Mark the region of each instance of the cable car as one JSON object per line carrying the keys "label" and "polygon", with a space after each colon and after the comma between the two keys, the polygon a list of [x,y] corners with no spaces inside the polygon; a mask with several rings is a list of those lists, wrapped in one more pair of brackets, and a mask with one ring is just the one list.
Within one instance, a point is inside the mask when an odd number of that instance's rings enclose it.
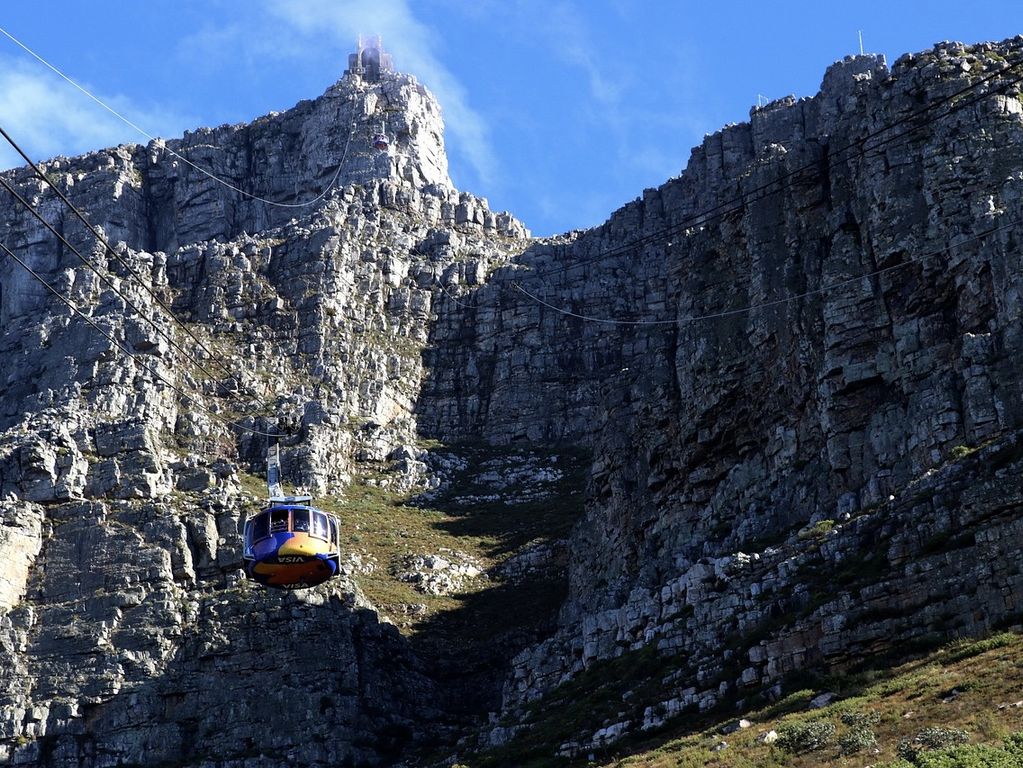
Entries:
{"label": "cable car", "polygon": [[261,585],[289,589],[299,589],[320,585],[340,572],[340,521],[336,516],[311,506],[311,496],[284,496],[281,489],[279,456],[276,444],[268,457],[268,469],[269,507],[245,520],[244,529],[243,560],[246,575]]}
{"label": "cable car", "polygon": [[[340,527],[337,517],[305,504],[275,503],[268,508],[248,519],[245,524],[243,557],[247,576],[265,586],[293,589],[316,586],[337,575],[340,569]],[[309,497],[293,497],[303,501]]]}
{"label": "cable car", "polygon": [[380,132],[374,134],[372,143],[373,143],[374,148],[380,151],[386,151],[389,146],[389,139],[385,131],[384,123],[381,124]]}

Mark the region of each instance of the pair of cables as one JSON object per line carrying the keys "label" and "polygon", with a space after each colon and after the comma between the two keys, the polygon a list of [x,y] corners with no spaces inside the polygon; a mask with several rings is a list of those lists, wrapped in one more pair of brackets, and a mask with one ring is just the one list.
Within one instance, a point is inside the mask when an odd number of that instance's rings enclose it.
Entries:
{"label": "pair of cables", "polygon": [[[1017,61],[1006,65],[963,88],[923,106],[900,119],[834,149],[826,148],[825,162],[829,165],[837,160],[874,157],[884,151],[908,142],[916,134],[931,127],[934,122],[968,109],[993,96],[1005,94],[1023,85],[1023,74],[1006,75],[1019,71],[1023,61]],[[818,172],[823,160],[814,160],[791,169],[766,182],[699,212],[685,216],[682,220],[614,247],[600,250],[594,255],[552,268],[538,270],[528,276],[533,280],[543,283],[555,275],[662,244],[671,247],[676,238],[684,237],[687,232],[744,210],[750,205],[780,193],[808,172]],[[526,288],[518,281],[511,281],[510,288],[539,306],[560,314],[587,322],[616,326],[675,326],[718,319],[768,308],[830,292],[851,284],[925,261],[957,247],[980,241],[1020,224],[1019,220],[1013,219],[978,233],[951,246],[926,252],[892,265],[860,274],[855,277],[834,282],[816,289],[729,310],[680,318],[655,320],[600,317],[582,313],[558,305]],[[472,310],[476,305],[458,299],[441,286],[450,301]]]}
{"label": "pair of cables", "polygon": [[[180,327],[211,364],[207,366],[181,344],[105,273],[100,266],[85,256],[24,197],[11,182],[0,175],[0,185],[109,289],[121,299],[129,309],[154,328],[156,333],[210,381],[217,384],[223,375],[230,379],[238,378],[236,372],[221,354],[212,349],[178,318],[170,307],[127,260],[109,242],[104,235],[24,151],[4,128],[0,127],[0,134],[25,161],[45,187],[50,189],[100,243],[104,254],[116,261],[126,272],[130,279],[147,293],[155,306]],[[225,418],[161,374],[158,370],[101,327],[70,300],[58,291],[5,243],[0,243],[0,249],[46,289],[130,358],[190,402],[226,425],[271,439],[286,436],[275,432],[264,431]],[[357,116],[349,103],[352,119],[338,166],[326,188],[312,199],[299,203],[281,203],[254,195],[220,178],[166,146],[168,153],[234,192],[257,202],[284,208],[306,208],[322,200],[336,184],[344,167],[355,131]],[[156,139],[115,111],[22,43],[1,27],[0,31],[57,74],[150,139]],[[257,396],[255,398],[263,408],[269,410],[269,406]],[[210,367],[216,368],[222,375],[218,376]]]}
{"label": "pair of cables", "polygon": [[[1023,82],[1023,74],[1004,80],[1006,74],[1020,67],[1022,60],[1008,64],[963,88],[837,149],[825,149],[827,163],[837,159],[872,156],[930,126],[932,122],[973,106],[982,100],[1007,91]],[[673,224],[593,255],[534,275],[542,281],[556,274],[664,243],[670,247],[674,238],[682,236],[688,231],[742,210],[751,204],[783,191],[804,173],[819,170],[820,161],[816,160],[789,170],[767,182],[707,209],[687,216]],[[907,260],[812,290],[721,312],[668,320],[650,320],[595,317],[560,307],[526,289],[517,280],[511,283],[513,289],[538,305],[567,316],[594,323],[634,326],[669,326],[716,319],[772,307],[824,293],[928,259],[949,250],[942,247]],[[54,185],[61,198],[103,243],[105,247],[154,298],[222,370],[228,370],[214,353],[177,319],[168,308]],[[172,150],[171,154],[237,193],[267,204],[285,207],[304,207],[319,201],[338,180],[354,131],[354,119],[341,161],[327,189],[315,198],[304,203],[279,203],[252,195],[210,173]],[[118,113],[0,27],[0,31],[42,63],[102,106],[150,139],[154,138]],[[956,248],[983,239],[1021,223],[1014,219],[956,243]],[[210,378],[212,373],[158,329],[160,333]],[[88,261],[37,213],[32,212],[83,261]],[[0,184],[32,211],[30,204],[0,177]],[[50,184],[49,179],[15,146],[44,182]],[[472,307],[453,296],[440,286],[450,300],[461,306]],[[268,434],[230,421],[233,426],[259,434]],[[980,90],[1000,78],[1005,81],[988,90]],[[140,309],[121,294],[127,304],[145,317]],[[7,133],[0,128],[0,134],[14,145]],[[948,107],[942,113],[933,114],[942,107]],[[116,289],[94,269],[111,288]],[[3,250],[10,256],[10,250],[4,246]],[[35,279],[43,279],[33,272]]]}
{"label": "pair of cables", "polygon": [[[8,181],[0,175],[0,186],[45,227],[61,244],[98,277],[100,281],[123,301],[126,307],[143,319],[163,339],[211,382],[218,382],[221,378],[186,349],[120,287],[95,263],[86,257],[60,232]],[[157,379],[197,407],[225,425],[268,437],[281,437],[281,435],[256,429],[224,417],[163,375],[158,369],[101,326],[67,297],[60,292],[5,243],[0,242],[0,250],[9,257],[54,296],[139,366],[147,370]],[[213,351],[173,314],[169,307],[115,249],[99,234],[94,232],[101,240],[106,253],[111,254],[143,289],[153,297],[157,305],[164,308],[170,318],[184,330],[222,371],[226,371],[229,379],[237,376],[223,360],[223,356]],[[59,193],[72,209],[77,209]],[[9,135],[0,128],[0,132],[5,138]]]}

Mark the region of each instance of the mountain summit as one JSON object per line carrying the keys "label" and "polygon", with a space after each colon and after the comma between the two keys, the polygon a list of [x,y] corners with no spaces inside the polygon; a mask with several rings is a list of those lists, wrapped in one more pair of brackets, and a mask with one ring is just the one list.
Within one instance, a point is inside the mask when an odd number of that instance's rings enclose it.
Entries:
{"label": "mountain summit", "polygon": [[[242,125],[195,130],[178,139],[117,147],[1,174],[0,318],[0,762],[66,768],[157,764],[216,768],[411,764],[477,750],[490,765],[561,764],[665,727],[694,728],[708,712],[742,712],[833,675],[1019,622],[1023,591],[1023,422],[1020,223],[1023,219],[1023,121],[1020,37],[1000,44],[944,44],[888,65],[880,56],[856,56],[833,64],[814,98],[777,100],[703,140],[681,175],[645,192],[594,229],[543,240],[448,180],[438,104],[414,78],[395,72],[378,39],[360,40],[343,77],[320,97]],[[264,456],[276,440],[286,483],[303,487],[342,519],[342,575],[312,589],[281,593],[247,582],[241,569],[243,521],[264,506]],[[101,239],[78,220],[55,186],[100,230]],[[989,711],[992,732],[1007,725],[1012,709]]]}

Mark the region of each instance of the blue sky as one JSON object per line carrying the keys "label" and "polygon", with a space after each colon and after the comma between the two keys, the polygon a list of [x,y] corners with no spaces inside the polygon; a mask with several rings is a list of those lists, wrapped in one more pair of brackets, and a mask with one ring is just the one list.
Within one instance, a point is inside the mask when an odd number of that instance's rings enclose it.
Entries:
{"label": "blue sky", "polygon": [[[319,95],[342,74],[356,34],[380,33],[399,70],[411,72],[435,92],[443,106],[452,179],[459,188],[488,198],[494,210],[510,210],[538,235],[597,225],[618,207],[683,170],[693,146],[726,123],[744,121],[758,97],[813,96],[829,63],[858,51],[857,31],[862,30],[865,50],[894,58],[942,40],[998,40],[1023,33],[1023,3],[1016,0],[901,2],[758,2],[667,0],[149,0],[42,0],[4,4],[0,25],[151,134],[172,137],[197,126],[241,122]],[[5,38],[0,38],[0,123],[38,159],[145,139],[51,74]],[[0,168],[16,164],[11,154],[0,151]]]}

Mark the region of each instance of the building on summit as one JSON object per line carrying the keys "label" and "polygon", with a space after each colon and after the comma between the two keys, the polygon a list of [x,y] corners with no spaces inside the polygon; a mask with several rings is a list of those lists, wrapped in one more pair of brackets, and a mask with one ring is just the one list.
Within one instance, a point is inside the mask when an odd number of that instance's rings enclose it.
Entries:
{"label": "building on summit", "polygon": [[360,34],[357,41],[357,51],[348,56],[348,68],[344,74],[357,77],[369,82],[378,82],[382,72],[393,72],[393,65],[392,56],[384,51],[380,35],[375,35],[366,42]]}

